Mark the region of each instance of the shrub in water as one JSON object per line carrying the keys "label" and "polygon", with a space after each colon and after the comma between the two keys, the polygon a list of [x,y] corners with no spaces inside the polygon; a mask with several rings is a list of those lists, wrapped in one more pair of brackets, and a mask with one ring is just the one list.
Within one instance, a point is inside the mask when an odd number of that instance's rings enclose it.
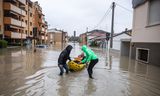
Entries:
{"label": "shrub in water", "polygon": [[7,46],[7,44],[8,42],[4,40],[0,40],[0,48],[6,48]]}

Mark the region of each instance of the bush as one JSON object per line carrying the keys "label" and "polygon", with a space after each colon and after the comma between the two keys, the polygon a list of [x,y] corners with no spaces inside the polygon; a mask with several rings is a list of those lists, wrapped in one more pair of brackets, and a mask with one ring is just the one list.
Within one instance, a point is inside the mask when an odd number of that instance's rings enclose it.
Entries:
{"label": "bush", "polygon": [[4,40],[0,40],[0,48],[6,48],[7,46],[8,42]]}

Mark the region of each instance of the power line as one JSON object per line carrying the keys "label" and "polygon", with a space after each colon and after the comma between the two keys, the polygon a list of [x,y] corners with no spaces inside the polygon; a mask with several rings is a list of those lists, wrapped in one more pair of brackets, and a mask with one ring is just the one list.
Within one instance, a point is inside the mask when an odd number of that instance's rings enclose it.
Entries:
{"label": "power line", "polygon": [[132,10],[128,9],[117,3],[116,4],[116,5],[124,9],[129,12],[134,12]]}
{"label": "power line", "polygon": [[97,28],[103,21],[109,14],[111,10],[111,6],[110,6],[104,15],[101,19],[96,25],[93,29]]}

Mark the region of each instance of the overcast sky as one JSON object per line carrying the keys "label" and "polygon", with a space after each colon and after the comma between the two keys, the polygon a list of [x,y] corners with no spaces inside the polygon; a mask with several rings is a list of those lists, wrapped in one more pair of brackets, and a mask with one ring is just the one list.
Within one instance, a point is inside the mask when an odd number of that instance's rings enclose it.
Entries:
{"label": "overcast sky", "polygon": [[[132,8],[131,1],[133,0],[38,0],[39,3],[42,8],[44,15],[45,13],[46,20],[48,23],[49,24],[49,28],[54,28],[61,29],[68,32],[70,36],[71,35],[73,35],[73,33],[74,29],[77,33],[77,35],[86,32],[86,28],[88,27],[88,30],[99,29],[104,30],[110,32],[111,28],[110,29],[111,23],[111,10],[110,12],[103,21],[103,22],[99,24],[98,24],[104,15],[109,8],[113,1],[114,1],[122,7],[116,6],[115,11],[115,29],[114,27],[115,33],[118,33],[125,30],[125,28],[131,29],[132,27]],[[36,0],[31,0],[34,1],[38,1]]]}

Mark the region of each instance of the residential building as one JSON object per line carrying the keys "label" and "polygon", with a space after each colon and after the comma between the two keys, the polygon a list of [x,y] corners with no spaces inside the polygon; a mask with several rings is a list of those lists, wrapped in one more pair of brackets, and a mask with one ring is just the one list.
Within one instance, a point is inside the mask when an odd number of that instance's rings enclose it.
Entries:
{"label": "residential building", "polygon": [[26,9],[25,7],[26,12],[25,21],[26,25],[25,32],[27,35],[27,43],[31,44],[30,43],[32,42],[33,38],[33,19],[34,21],[33,14],[33,2],[29,1],[31,0],[26,0]]}
{"label": "residential building", "polygon": [[3,26],[4,28],[3,23],[3,2],[4,1],[0,0],[0,39],[4,38],[3,37],[3,31],[4,33],[3,28],[4,30]]}
{"label": "residential building", "polygon": [[22,45],[21,41],[22,43],[26,38],[26,34],[24,30],[24,29],[26,26],[25,21],[24,23],[24,19],[26,15],[25,7],[26,5],[26,0],[4,0],[3,3],[3,8],[4,16],[3,18],[4,22],[3,20],[4,24],[4,37],[9,43],[13,43],[13,44],[17,42],[17,43],[21,43]]}
{"label": "residential building", "polygon": [[[129,54],[130,50],[129,52],[130,46],[131,34],[132,30],[127,30],[127,29],[124,31],[119,33],[115,33],[113,36],[113,45],[111,49],[110,47],[110,39],[108,42],[108,48],[110,48],[109,50],[112,55],[119,56],[119,55],[123,56],[125,53],[125,55],[128,54],[127,56],[129,56]],[[129,50],[126,50],[127,49]]]}
{"label": "residential building", "polygon": [[48,26],[46,21],[45,20],[44,14],[42,13],[42,9],[40,5],[39,5],[37,1],[33,3],[33,15],[34,21],[33,22],[33,26],[37,28],[37,39],[39,43],[43,43],[47,40],[45,40],[46,38],[46,34],[48,33],[46,33]]}
{"label": "residential building", "polygon": [[38,30],[36,37],[37,37],[36,39],[41,43],[45,43],[46,40],[44,39],[48,39],[46,37],[46,33],[48,26],[46,21],[45,20],[44,14],[42,13],[42,9],[38,3],[39,2],[33,2],[30,0],[1,0],[0,3],[0,34],[1,40],[3,36],[3,38],[8,41],[8,43],[13,45],[16,44],[16,45],[19,44],[23,45],[25,42],[32,43],[33,41],[33,29],[35,26]]}
{"label": "residential building", "polygon": [[67,36],[68,38],[68,33],[63,31],[64,30],[50,29],[49,29],[47,33],[48,38],[47,42],[49,43],[47,44],[63,44],[67,43],[68,39]]}
{"label": "residential building", "polygon": [[160,0],[133,0],[133,6],[134,10],[133,19],[133,27],[131,43],[131,53],[130,55],[132,59],[135,59],[140,62],[156,65],[160,65],[160,56],[159,52],[160,46],[160,10],[159,12],[160,6]]}
{"label": "residential building", "polygon": [[80,35],[80,45],[87,45],[87,34],[85,33],[81,34]]}
{"label": "residential building", "polygon": [[93,31],[86,32],[86,36],[88,37],[85,37],[87,41],[86,42],[88,46],[92,46],[93,45],[94,46],[101,47],[105,48],[107,44],[106,35],[108,40],[110,33],[102,30],[94,29],[96,30],[91,30]]}
{"label": "residential building", "polygon": [[[113,45],[112,49],[119,51],[121,50],[121,40],[127,39],[131,39],[131,31],[133,30],[127,30],[119,33],[115,33],[113,36]],[[108,46],[110,46],[110,39],[109,42]]]}

